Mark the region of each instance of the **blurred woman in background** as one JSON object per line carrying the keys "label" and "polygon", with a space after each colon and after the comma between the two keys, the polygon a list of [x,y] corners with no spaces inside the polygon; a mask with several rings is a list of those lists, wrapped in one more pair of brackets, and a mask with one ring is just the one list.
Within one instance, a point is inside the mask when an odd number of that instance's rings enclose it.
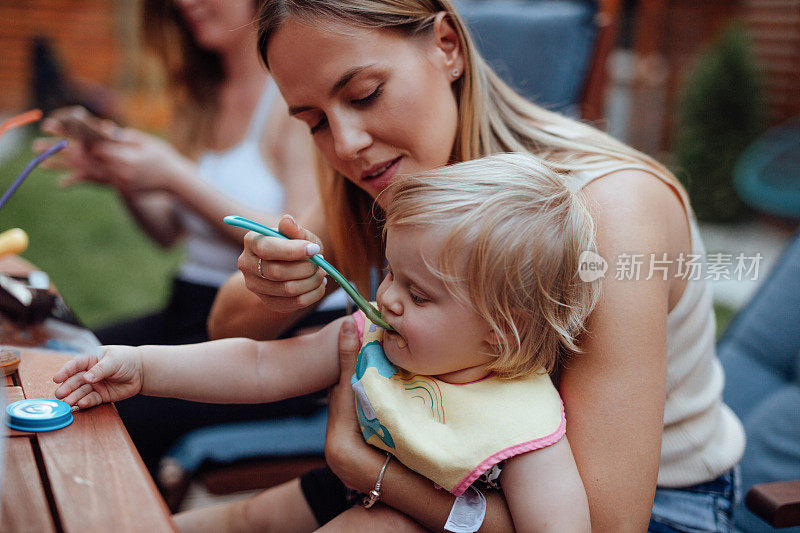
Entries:
{"label": "blurred woman in background", "polygon": [[[257,7],[253,0],[145,0],[141,19],[145,43],[165,67],[175,111],[168,142],[151,134],[105,122],[99,125],[107,138],[89,140],[77,138],[59,158],[51,159],[50,166],[69,170],[66,184],[93,183],[114,187],[141,228],[163,247],[182,243],[186,252],[173,283],[170,300],[164,310],[102,329],[96,333],[102,344],[180,344],[207,341],[206,321],[219,286],[235,271],[245,231],[223,224],[223,217],[235,213],[274,227],[282,213],[300,214],[317,200],[310,136],[302,124],[290,118],[276,86],[257,57],[254,18]],[[159,459],[180,435],[199,426],[272,415],[308,414],[320,408],[315,400],[292,402],[292,406],[208,406],[172,400],[138,397],[118,404],[119,412],[148,467],[153,473]],[[55,136],[73,133],[55,114],[43,124],[44,131]],[[322,307],[329,310],[311,321],[325,322],[338,315],[337,302],[344,307],[344,296]],[[53,140],[37,139],[34,149],[44,151]]]}

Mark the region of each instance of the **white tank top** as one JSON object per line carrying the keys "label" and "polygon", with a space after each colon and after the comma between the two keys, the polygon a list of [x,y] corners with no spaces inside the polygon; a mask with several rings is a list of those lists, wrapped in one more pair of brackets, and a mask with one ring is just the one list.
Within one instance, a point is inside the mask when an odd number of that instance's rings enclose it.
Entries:
{"label": "white tank top", "polygon": [[[733,467],[740,459],[744,451],[745,437],[743,428],[736,415],[721,401],[724,378],[723,370],[715,350],[715,316],[713,311],[711,288],[700,275],[701,280],[689,277],[681,298],[667,316],[667,362],[666,395],[660,466],[658,476],[658,487],[682,487],[712,480]],[[650,168],[627,164],[600,171],[584,172],[575,177],[577,190],[601,177],[620,170],[641,170],[662,180],[679,193],[690,220],[692,254],[705,259],[705,250],[699,230],[689,207],[688,200],[669,178],[660,175]]]}
{"label": "white tank top", "polygon": [[[240,143],[224,151],[207,151],[200,156],[197,164],[201,179],[223,194],[237,202],[250,208],[265,212],[281,213],[286,199],[283,185],[266,165],[260,149],[259,142],[264,131],[267,118],[278,94],[277,86],[270,78],[257,105],[245,136]],[[178,206],[178,213],[185,230],[185,255],[177,276],[188,282],[215,287],[220,287],[237,268],[237,261],[243,247],[233,243],[221,236],[209,222],[183,206]]]}

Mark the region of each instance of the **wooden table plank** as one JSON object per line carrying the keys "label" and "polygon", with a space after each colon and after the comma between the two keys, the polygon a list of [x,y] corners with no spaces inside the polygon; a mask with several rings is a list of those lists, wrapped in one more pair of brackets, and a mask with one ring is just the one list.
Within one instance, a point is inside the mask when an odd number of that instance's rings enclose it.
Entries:
{"label": "wooden table plank", "polygon": [[4,387],[6,402],[6,406],[14,402],[19,401],[25,399],[24,393],[21,386],[8,386]]}
{"label": "wooden table plank", "polygon": [[0,517],[3,532],[11,533],[18,532],[51,532],[56,531],[40,477],[32,447],[31,439],[27,438],[6,439],[7,453],[5,464],[4,483],[4,489],[2,493],[2,513]]}
{"label": "wooden table plank", "polygon": [[[117,533],[137,531],[152,533],[163,531],[175,531],[169,512],[152,479],[147,472],[112,404],[106,404],[76,414],[72,425],[57,431],[38,433],[38,440],[64,532],[111,531]],[[56,387],[51,378],[69,357],[37,350],[21,350],[22,358],[19,370],[20,380],[28,398],[53,398]]]}
{"label": "wooden table plank", "polygon": [[[16,386],[11,386],[9,387],[5,387],[6,399],[6,406],[16,401],[25,399],[22,387]],[[30,437],[34,435],[33,433],[20,431],[9,428],[7,428],[7,436],[12,437]]]}

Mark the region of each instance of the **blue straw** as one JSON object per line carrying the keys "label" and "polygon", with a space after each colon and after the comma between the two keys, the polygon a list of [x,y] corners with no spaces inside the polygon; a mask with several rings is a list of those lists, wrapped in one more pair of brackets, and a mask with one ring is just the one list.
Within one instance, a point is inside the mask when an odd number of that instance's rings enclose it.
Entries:
{"label": "blue straw", "polygon": [[44,152],[40,154],[31,161],[3,195],[0,199],[0,210],[8,200],[36,166],[44,160],[64,148],[67,144],[67,140],[62,140]]}

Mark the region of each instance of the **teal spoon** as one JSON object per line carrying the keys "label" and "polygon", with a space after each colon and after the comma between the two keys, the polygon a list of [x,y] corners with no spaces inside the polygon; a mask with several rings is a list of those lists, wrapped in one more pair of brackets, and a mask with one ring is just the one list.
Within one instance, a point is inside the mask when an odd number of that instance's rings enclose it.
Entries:
{"label": "teal spoon", "polygon": [[[379,311],[364,298],[357,291],[342,274],[338,271],[319,254],[311,256],[308,260],[322,268],[327,273],[338,283],[353,300],[355,303],[373,323],[389,331],[394,331],[389,324],[383,320]],[[266,236],[288,239],[286,236],[274,229],[240,216],[226,216],[223,220],[227,224],[259,233]]]}

